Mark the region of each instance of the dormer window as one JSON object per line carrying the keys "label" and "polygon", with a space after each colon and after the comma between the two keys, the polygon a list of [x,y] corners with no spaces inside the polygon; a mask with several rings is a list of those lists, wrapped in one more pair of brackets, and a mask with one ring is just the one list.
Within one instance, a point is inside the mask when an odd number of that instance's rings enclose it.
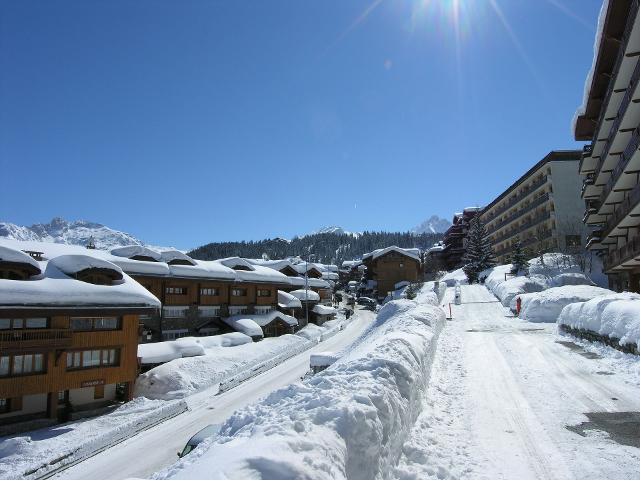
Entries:
{"label": "dormer window", "polygon": [[122,276],[118,274],[118,272],[112,270],[102,269],[87,269],[76,274],[76,279],[84,282],[89,283],[96,285],[112,285],[114,281],[122,279]]}
{"label": "dormer window", "polygon": [[157,261],[156,259],[149,256],[141,255],[135,255],[129,258],[139,261],[158,262]]}
{"label": "dormer window", "polygon": [[[26,252],[0,246],[0,279],[13,280],[27,280],[31,277],[42,273],[40,266],[35,259]],[[42,252],[33,252],[37,254]]]}
{"label": "dormer window", "polygon": [[251,271],[251,268],[248,267],[244,265],[234,265],[232,268],[237,271]]}
{"label": "dormer window", "polygon": [[182,265],[193,266],[193,264],[189,261],[185,259],[179,259],[177,258],[166,262],[170,265]]}

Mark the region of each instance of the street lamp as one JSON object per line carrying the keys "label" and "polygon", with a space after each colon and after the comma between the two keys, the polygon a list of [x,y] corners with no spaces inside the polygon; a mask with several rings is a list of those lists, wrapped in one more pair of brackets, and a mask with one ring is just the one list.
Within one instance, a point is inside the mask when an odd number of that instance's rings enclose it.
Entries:
{"label": "street lamp", "polygon": [[308,267],[309,259],[313,258],[316,256],[313,254],[309,254],[307,258],[307,260],[305,260],[305,302],[306,322],[307,326],[309,323],[309,308],[308,285]]}

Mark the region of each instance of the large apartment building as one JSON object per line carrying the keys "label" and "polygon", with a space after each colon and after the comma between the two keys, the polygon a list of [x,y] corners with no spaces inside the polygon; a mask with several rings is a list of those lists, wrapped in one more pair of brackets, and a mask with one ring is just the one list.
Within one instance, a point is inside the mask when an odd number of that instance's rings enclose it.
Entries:
{"label": "large apartment building", "polygon": [[7,433],[7,424],[30,421],[32,426],[42,425],[48,419],[66,420],[84,411],[97,409],[117,400],[130,400],[137,373],[137,350],[139,330],[139,316],[152,314],[161,307],[159,301],[113,263],[80,254],[51,256],[39,251],[25,252],[0,245],[0,431]]}
{"label": "large apartment building", "polygon": [[594,228],[587,245],[590,250],[598,252],[602,257],[604,269],[608,276],[611,288],[640,292],[640,230],[638,220],[640,216],[640,155],[638,151],[640,140],[640,39],[639,5],[637,1],[625,0],[610,0],[602,9],[596,41],[596,49],[592,69],[587,78],[584,101],[576,116],[574,134],[576,140],[591,142],[584,148],[579,171],[584,177],[582,196],[585,202],[584,221]]}
{"label": "large apartment building", "polygon": [[448,228],[444,235],[443,244],[444,246],[439,256],[447,270],[453,270],[462,266],[462,259],[466,250],[466,239],[471,220],[481,212],[482,208],[478,207],[468,207],[461,212],[455,213],[452,221],[452,225]]}
{"label": "large apartment building", "polygon": [[534,255],[540,252],[561,250],[568,252],[581,249],[586,240],[587,230],[582,221],[581,179],[578,173],[578,165],[582,152],[575,150],[568,151],[552,151],[537,163],[481,211],[481,218],[493,247],[496,260],[500,263],[507,263],[518,240],[524,250]]}

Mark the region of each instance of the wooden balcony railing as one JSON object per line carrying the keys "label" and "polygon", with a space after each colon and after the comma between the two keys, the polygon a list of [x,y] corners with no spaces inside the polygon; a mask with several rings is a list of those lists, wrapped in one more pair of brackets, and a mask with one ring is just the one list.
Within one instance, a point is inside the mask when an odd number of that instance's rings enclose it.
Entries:
{"label": "wooden balcony railing", "polygon": [[38,348],[47,349],[64,348],[71,345],[71,338],[72,332],[67,329],[16,329],[10,330],[0,331],[0,351],[11,349],[21,349]]}

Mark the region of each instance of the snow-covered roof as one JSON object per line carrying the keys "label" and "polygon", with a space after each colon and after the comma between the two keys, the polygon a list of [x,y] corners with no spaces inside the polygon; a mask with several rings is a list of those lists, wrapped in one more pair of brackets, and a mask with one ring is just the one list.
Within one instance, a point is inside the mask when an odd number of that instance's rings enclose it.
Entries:
{"label": "snow-covered roof", "polygon": [[36,271],[41,274],[41,269],[37,261],[27,254],[22,251],[0,245],[0,262],[7,262],[11,263],[24,264],[29,266]]}
{"label": "snow-covered roof", "polygon": [[162,261],[169,264],[169,263],[177,261],[182,261],[187,262],[192,265],[196,265],[196,261],[187,255],[182,252],[178,250],[172,250],[165,250],[160,253],[161,262]]}
{"label": "snow-covered roof", "polygon": [[318,304],[313,307],[312,311],[317,314],[320,315],[332,315],[337,313],[336,309],[334,307],[323,305]]}
{"label": "snow-covered roof", "polygon": [[157,261],[162,261],[161,254],[144,246],[140,245],[131,245],[129,246],[119,247],[111,250],[111,254],[116,256],[121,257],[131,258],[135,256],[140,256],[149,257]]}
{"label": "snow-covered roof", "polygon": [[395,252],[413,259],[420,261],[420,250],[416,248],[402,248],[395,246],[391,246],[381,249],[374,250],[374,251],[363,255],[363,260],[368,258],[372,258],[374,260],[391,252]]}
{"label": "snow-covered roof", "polygon": [[298,321],[294,317],[275,310],[272,310],[265,314],[241,314],[232,316],[227,318],[233,322],[244,319],[248,319],[256,323],[258,326],[263,327],[277,319],[279,319],[291,326],[298,326]]}
{"label": "snow-covered roof", "polygon": [[118,278],[122,278],[123,272],[119,266],[107,261],[87,255],[73,254],[75,255],[62,255],[52,258],[49,262],[67,275],[73,276],[80,272],[90,269],[101,269],[114,271],[117,275]]}
{"label": "snow-covered roof", "polygon": [[320,301],[320,295],[312,290],[298,289],[288,293],[302,301],[306,301],[307,299],[312,302],[315,301]]}
{"label": "snow-covered roof", "polygon": [[[308,286],[312,288],[328,289],[330,287],[329,283],[325,280],[318,278],[308,278],[307,281]],[[288,283],[293,286],[304,287],[305,285],[305,277],[288,277]]]}
{"label": "snow-covered roof", "polygon": [[300,308],[302,307],[300,300],[296,297],[284,291],[278,290],[278,306],[283,309]]}
{"label": "snow-covered roof", "polygon": [[344,268],[349,268],[349,269],[359,265],[362,263],[361,260],[345,260],[347,261],[343,261],[342,266]]}
{"label": "snow-covered roof", "polygon": [[243,333],[251,337],[263,337],[263,332],[261,327],[253,320],[244,315],[234,316],[226,318],[222,318],[224,322],[236,331]]}
{"label": "snow-covered roof", "polygon": [[254,265],[259,265],[277,270],[279,271],[287,267],[292,267],[293,269],[293,264],[289,260],[285,259],[275,260],[250,259],[245,259],[250,263]]}

